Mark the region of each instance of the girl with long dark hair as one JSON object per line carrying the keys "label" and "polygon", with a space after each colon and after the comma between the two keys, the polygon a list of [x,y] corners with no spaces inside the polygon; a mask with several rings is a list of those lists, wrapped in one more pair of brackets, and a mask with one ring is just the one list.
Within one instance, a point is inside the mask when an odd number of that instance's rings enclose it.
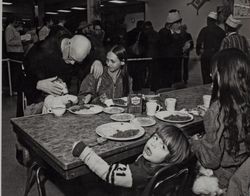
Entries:
{"label": "girl with long dark hair", "polygon": [[220,188],[227,188],[229,180],[236,170],[250,155],[250,59],[240,50],[231,48],[223,50],[216,54],[212,62],[212,71],[213,89],[211,105],[204,117],[205,134],[201,139],[192,141],[192,148],[196,155],[202,166],[213,170],[215,175],[219,180]]}
{"label": "girl with long dark hair", "polygon": [[122,97],[127,96],[132,90],[132,79],[129,77],[127,69],[127,53],[124,47],[120,45],[114,45],[107,54],[106,59],[106,65],[103,75],[96,80],[92,74],[89,74],[82,82],[78,96],[79,96],[79,102],[85,103],[102,101],[104,99],[110,99]]}

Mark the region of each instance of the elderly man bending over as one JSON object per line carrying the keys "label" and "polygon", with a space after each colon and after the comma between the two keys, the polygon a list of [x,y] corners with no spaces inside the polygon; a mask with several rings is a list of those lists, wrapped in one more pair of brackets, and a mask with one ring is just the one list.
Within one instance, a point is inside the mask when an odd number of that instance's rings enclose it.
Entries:
{"label": "elderly man bending over", "polygon": [[[24,60],[24,75],[22,83],[22,89],[27,99],[27,105],[26,114],[34,114],[41,113],[44,99],[49,94],[56,96],[66,93],[64,87],[58,82],[54,81],[59,78],[68,86],[70,83],[73,71],[76,69],[75,63],[80,63],[92,52],[91,47],[91,42],[83,35],[72,35],[62,27],[59,26],[52,29],[48,37],[43,41],[39,42],[31,48]],[[91,72],[94,72],[95,77],[99,77],[102,73],[103,69],[102,62],[102,54],[91,55],[92,59]],[[19,113],[17,110],[17,116],[22,116],[22,114],[19,101]]]}

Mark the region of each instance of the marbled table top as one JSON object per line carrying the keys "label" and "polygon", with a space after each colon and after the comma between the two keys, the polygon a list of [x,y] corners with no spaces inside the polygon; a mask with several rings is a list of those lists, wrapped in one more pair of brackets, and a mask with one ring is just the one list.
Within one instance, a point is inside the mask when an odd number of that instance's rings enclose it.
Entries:
{"label": "marbled table top", "polygon": [[[95,115],[76,115],[67,111],[63,116],[57,117],[51,114],[29,116],[10,119],[15,129],[16,134],[22,136],[24,140],[27,139],[31,143],[30,148],[36,148],[40,149],[38,153],[43,159],[45,155],[51,164],[51,162],[64,170],[69,170],[84,164],[77,158],[74,158],[71,153],[72,146],[75,141],[82,140],[88,145],[96,141],[97,135],[95,131],[96,127],[105,123],[114,122],[110,119],[110,115],[102,112],[102,113]],[[110,161],[114,160],[116,155],[124,153],[124,160],[130,156],[124,152],[132,149],[141,148],[145,142],[158,126],[167,123],[156,119],[156,125],[149,127],[144,127],[146,133],[142,138],[132,141],[121,142],[115,141],[108,141],[101,145],[97,145],[93,147],[96,153],[105,158],[109,158]],[[162,102],[167,97],[172,97],[177,98],[177,104],[176,109],[178,110],[184,108],[191,109],[202,103],[202,94],[209,94],[211,90],[210,86],[206,85],[207,86],[201,86],[168,92],[161,95]],[[181,126],[184,130],[188,132],[188,128],[192,127],[193,124],[198,123],[202,123],[202,118],[195,116],[193,121],[182,125]]]}

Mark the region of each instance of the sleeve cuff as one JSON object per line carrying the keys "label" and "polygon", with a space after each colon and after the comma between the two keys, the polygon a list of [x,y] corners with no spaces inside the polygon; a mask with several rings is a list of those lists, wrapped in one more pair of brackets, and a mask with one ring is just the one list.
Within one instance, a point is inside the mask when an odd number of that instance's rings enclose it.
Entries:
{"label": "sleeve cuff", "polygon": [[87,146],[81,141],[78,142],[74,144],[72,149],[72,153],[74,157],[79,157],[85,148]]}

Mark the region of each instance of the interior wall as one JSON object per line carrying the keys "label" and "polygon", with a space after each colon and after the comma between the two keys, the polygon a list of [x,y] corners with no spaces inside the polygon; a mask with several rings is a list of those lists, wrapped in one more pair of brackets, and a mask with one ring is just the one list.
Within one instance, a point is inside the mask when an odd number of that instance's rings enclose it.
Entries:
{"label": "interior wall", "polygon": [[[196,9],[191,5],[187,6],[187,3],[191,2],[193,0],[148,0],[146,4],[146,11],[145,16],[146,20],[150,20],[153,24],[155,30],[159,31],[164,25],[165,24],[168,13],[168,11],[172,9],[176,9],[180,10],[183,19],[182,23],[187,25],[188,29],[188,31],[192,34],[194,41],[195,41],[201,28],[205,26],[206,24],[206,18],[209,12],[212,11],[216,11],[217,7],[222,5],[222,0],[211,0],[207,2],[201,7],[199,11],[199,15],[197,15]],[[248,19],[241,19],[243,25],[241,29],[240,28],[240,33],[245,36],[250,40],[250,18]]]}
{"label": "interior wall", "polygon": [[129,31],[136,27],[136,25],[137,21],[142,20],[144,20],[144,13],[142,12],[138,13],[134,13],[128,14],[125,16],[125,20],[124,22],[126,25],[126,30]]}

